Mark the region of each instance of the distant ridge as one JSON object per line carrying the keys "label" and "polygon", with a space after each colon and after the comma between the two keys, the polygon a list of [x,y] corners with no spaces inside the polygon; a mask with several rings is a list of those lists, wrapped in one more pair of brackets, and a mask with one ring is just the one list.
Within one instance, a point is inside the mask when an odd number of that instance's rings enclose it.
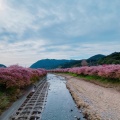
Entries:
{"label": "distant ridge", "polygon": [[[67,60],[63,59],[59,60],[55,59],[43,59],[41,60],[40,60],[31,65],[30,68],[41,68],[48,69],[63,68],[77,67],[81,66],[81,61],[83,60]],[[96,61],[104,57],[105,57],[105,55],[97,54],[99,55],[95,55],[91,57],[88,59],[87,60],[88,63],[92,65],[96,65]]]}
{"label": "distant ridge", "polygon": [[96,61],[100,59],[106,57],[104,56],[106,55],[98,54],[93,56],[86,60],[95,60]]}
{"label": "distant ridge", "polygon": [[48,69],[52,69],[56,68],[61,67],[62,64],[68,63],[72,61],[75,61],[73,60],[69,60],[61,59],[63,60],[49,59],[42,59],[44,60],[40,60],[31,65],[30,68],[41,68]]}
{"label": "distant ridge", "polygon": [[[98,64],[97,61],[105,57],[105,55],[100,54],[96,54],[98,55],[95,55],[85,60],[87,61],[89,66],[97,65]],[[69,63],[67,63],[63,65],[62,64],[62,68],[67,68],[76,67],[80,67],[81,65],[82,60],[75,60],[77,61],[73,61]]]}
{"label": "distant ridge", "polygon": [[[36,62],[29,67],[34,68],[43,68],[48,69],[63,68],[67,68],[76,67],[80,67],[81,65],[81,61],[83,60],[69,60],[61,59],[63,60],[51,59],[42,59],[44,60],[40,60]],[[98,54],[91,57],[87,59],[86,60],[88,64],[88,66],[92,66],[106,64],[120,64],[120,52],[115,52],[111,54],[106,56],[101,54]]]}
{"label": "distant ridge", "polygon": [[89,63],[89,67],[90,66],[98,65],[98,61],[106,56],[101,54],[96,54],[98,55],[95,55],[87,59],[87,62]]}
{"label": "distant ridge", "polygon": [[120,52],[115,52],[111,54],[99,60],[98,59],[98,64],[120,64]]}

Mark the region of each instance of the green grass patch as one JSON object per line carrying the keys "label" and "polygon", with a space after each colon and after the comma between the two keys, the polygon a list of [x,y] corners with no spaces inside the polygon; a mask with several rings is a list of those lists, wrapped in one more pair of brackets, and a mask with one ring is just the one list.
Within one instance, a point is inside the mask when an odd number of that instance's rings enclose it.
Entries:
{"label": "green grass patch", "polygon": [[72,76],[77,77],[79,75],[72,73],[65,73]]}
{"label": "green grass patch", "polygon": [[98,83],[107,84],[112,84],[115,85],[113,84],[117,85],[115,84],[120,84],[120,80],[118,79],[113,79],[105,78],[98,76],[82,75],[78,75],[74,73],[65,73],[74,77],[81,78],[87,81],[100,82]]}
{"label": "green grass patch", "polygon": [[9,97],[5,94],[6,93],[0,92],[0,114],[8,107],[10,102]]}
{"label": "green grass patch", "polygon": [[7,88],[6,90],[6,87],[4,85],[0,84],[0,114],[4,111],[17,99],[17,95],[19,95],[19,89],[18,89],[15,87]]}

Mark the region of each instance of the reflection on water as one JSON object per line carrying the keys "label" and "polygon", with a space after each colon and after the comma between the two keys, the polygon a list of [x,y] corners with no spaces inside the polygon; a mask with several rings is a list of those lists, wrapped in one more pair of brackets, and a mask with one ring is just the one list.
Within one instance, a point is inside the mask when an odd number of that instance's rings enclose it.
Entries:
{"label": "reflection on water", "polygon": [[[65,82],[66,82],[64,78],[60,76],[57,76],[52,74],[48,74],[47,79],[50,84],[50,87],[48,92],[48,96],[45,108],[42,114],[42,120],[84,120],[83,117],[83,116],[78,109],[75,104],[67,88],[66,87]],[[81,118],[82,119],[77,119],[77,118]]]}

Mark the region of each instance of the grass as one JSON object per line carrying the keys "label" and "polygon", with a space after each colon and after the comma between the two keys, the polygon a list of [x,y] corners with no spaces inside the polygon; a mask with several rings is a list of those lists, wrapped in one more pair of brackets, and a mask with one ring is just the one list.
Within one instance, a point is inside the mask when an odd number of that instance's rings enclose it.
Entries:
{"label": "grass", "polygon": [[99,76],[95,76],[85,75],[79,75],[72,73],[66,73],[72,76],[80,78],[84,78],[89,81],[94,80],[101,81],[99,82],[106,83],[112,83],[113,84],[120,83],[120,80],[118,79],[112,79],[104,78]]}
{"label": "grass", "polygon": [[17,95],[19,95],[19,91],[14,87],[6,89],[6,87],[4,85],[0,84],[0,116],[2,113],[3,112],[9,107],[10,107],[11,104],[17,99]]}
{"label": "grass", "polygon": [[[14,102],[22,95],[24,95],[25,91],[30,87],[28,86],[27,86],[23,88],[18,88],[14,86],[10,88],[5,88],[7,87],[3,84],[0,84],[0,116],[2,113],[3,112],[13,104],[13,102]],[[42,80],[44,77],[40,77],[42,78],[38,78]],[[36,82],[38,81],[34,81],[37,79],[32,80],[35,82]]]}
{"label": "grass", "polygon": [[73,73],[65,73],[74,77],[76,77],[82,79],[86,81],[91,82],[104,87],[108,87],[118,89],[116,90],[120,91],[120,80],[118,79],[113,79],[105,78],[98,76],[82,75],[78,75]]}
{"label": "grass", "polygon": [[0,114],[9,106],[10,102],[9,98],[5,93],[1,92],[0,93]]}

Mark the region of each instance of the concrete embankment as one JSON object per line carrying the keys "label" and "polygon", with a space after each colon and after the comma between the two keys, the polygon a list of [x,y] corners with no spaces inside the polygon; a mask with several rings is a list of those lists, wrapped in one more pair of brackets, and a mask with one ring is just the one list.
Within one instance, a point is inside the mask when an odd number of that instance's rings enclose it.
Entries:
{"label": "concrete embankment", "polygon": [[[36,83],[36,89],[37,90],[33,91],[34,90],[34,86],[32,85],[27,88],[26,89],[26,90],[25,94],[20,97],[17,101],[13,103],[11,107],[7,110],[0,116],[0,120],[16,120],[21,119],[21,120],[25,119],[27,120],[31,120],[32,117],[33,119],[36,118],[32,115],[31,115],[33,112],[35,113],[36,111],[34,112],[35,105],[39,102],[40,104],[40,108],[43,104],[44,102],[43,100],[45,99],[41,99],[42,98],[46,98],[42,96],[46,95],[45,94],[47,90],[48,86],[47,82],[46,81],[46,77],[42,78],[39,79],[41,80]],[[47,84],[44,88],[43,82],[45,84]],[[40,110],[41,112],[41,107]],[[45,88],[46,90],[44,90]],[[36,95],[37,93],[37,97]],[[29,109],[30,107],[30,111]],[[40,100],[39,99],[40,97]]]}

